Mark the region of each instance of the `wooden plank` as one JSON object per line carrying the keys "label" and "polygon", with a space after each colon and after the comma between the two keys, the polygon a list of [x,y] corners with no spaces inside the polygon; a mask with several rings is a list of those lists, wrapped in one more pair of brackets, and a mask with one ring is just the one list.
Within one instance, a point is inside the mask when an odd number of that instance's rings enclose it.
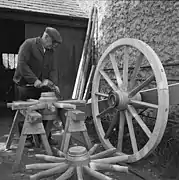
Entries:
{"label": "wooden plank", "polygon": [[71,104],[66,102],[57,102],[53,103],[56,108],[60,108],[63,109],[61,108],[66,109],[76,109],[76,105],[75,104]]}
{"label": "wooden plank", "polygon": [[84,93],[83,100],[86,100],[87,101],[89,95],[92,82],[94,73],[95,71],[95,67],[96,66],[92,65],[88,80],[86,86]]}
{"label": "wooden plank", "polygon": [[72,99],[77,99],[79,94],[79,90],[81,81],[81,75],[85,62],[87,51],[88,44],[89,42],[90,34],[91,30],[92,20],[94,9],[94,7],[92,7],[90,14],[90,19],[89,17],[87,31],[85,40],[82,53],[80,62],[78,70],[76,79],[75,84],[72,95]]}
{"label": "wooden plank", "polygon": [[91,59],[90,57],[91,53],[92,43],[94,35],[95,27],[96,23],[95,23],[97,15],[97,9],[98,8],[94,7],[94,11],[93,18],[92,27],[90,36],[89,43],[87,50],[88,50],[87,53],[86,59],[83,70],[82,71],[81,76],[81,80],[79,92],[78,99],[82,99],[84,95],[84,90],[86,89],[84,89],[87,78],[87,72],[89,68],[89,63]]}
{"label": "wooden plank", "polygon": [[37,104],[38,102],[31,101],[27,102],[29,101],[15,101],[11,103],[7,103],[7,107],[11,107],[13,109],[11,110],[25,109],[26,109],[30,106]]}

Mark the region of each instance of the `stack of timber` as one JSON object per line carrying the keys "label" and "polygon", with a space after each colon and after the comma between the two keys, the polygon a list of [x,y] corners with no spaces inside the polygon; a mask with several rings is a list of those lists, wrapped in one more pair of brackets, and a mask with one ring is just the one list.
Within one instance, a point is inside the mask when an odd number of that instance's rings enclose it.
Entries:
{"label": "stack of timber", "polygon": [[[96,18],[97,18],[97,8],[94,6],[93,6],[90,14],[90,18],[89,18],[87,31],[85,40],[84,45],[80,62],[78,70],[77,75],[73,92],[72,97],[72,99],[81,99],[85,100],[86,96],[87,98],[87,94],[88,90],[86,89],[85,91],[85,86],[87,83],[89,87],[89,84],[91,83],[87,82],[87,76],[89,68],[90,63],[90,59],[92,44],[94,35]],[[94,72],[94,68],[92,65],[91,71],[89,77],[92,78],[93,70]],[[85,92],[86,90],[86,94],[84,94]]]}

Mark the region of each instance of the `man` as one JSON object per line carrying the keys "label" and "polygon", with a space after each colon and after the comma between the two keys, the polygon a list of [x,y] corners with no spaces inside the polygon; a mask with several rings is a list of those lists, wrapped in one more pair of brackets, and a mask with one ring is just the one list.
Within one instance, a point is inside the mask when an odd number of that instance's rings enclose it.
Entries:
{"label": "man", "polygon": [[[20,46],[18,56],[18,62],[16,70],[13,79],[14,83],[15,82],[17,93],[17,99],[20,100],[35,99],[39,99],[42,91],[41,87],[42,83],[43,80],[48,79],[53,82],[56,86],[56,89],[58,89],[57,82],[58,84],[58,79],[57,68],[54,61],[54,52],[58,45],[62,43],[62,39],[60,34],[56,29],[51,27],[47,27],[41,37],[32,38],[25,40],[23,44]],[[22,123],[19,124],[20,132],[22,129]],[[30,143],[31,145],[31,140]]]}

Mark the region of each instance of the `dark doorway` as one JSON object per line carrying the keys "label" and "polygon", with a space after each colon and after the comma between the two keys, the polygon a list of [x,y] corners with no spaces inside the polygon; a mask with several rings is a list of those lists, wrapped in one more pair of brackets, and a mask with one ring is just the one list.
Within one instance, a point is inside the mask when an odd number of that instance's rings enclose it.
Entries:
{"label": "dark doorway", "polygon": [[0,19],[1,28],[0,29],[0,77],[0,105],[1,111],[0,115],[4,113],[4,111],[2,111],[2,107],[4,110],[7,102],[9,102],[13,101],[15,97],[14,90],[14,85],[12,80],[14,73],[14,67],[9,65],[10,64],[9,60],[3,62],[4,56],[5,55],[10,58],[10,54],[12,60],[12,55],[18,54],[18,49],[21,44],[25,39],[25,26],[24,22],[5,19]]}

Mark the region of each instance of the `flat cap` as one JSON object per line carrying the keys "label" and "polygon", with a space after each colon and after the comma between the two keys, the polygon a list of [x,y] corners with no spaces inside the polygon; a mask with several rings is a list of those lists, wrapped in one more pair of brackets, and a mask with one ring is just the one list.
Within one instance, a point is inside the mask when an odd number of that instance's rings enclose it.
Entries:
{"label": "flat cap", "polygon": [[52,39],[52,41],[56,42],[61,44],[62,42],[62,38],[59,32],[57,32],[59,31],[54,28],[50,27],[46,27],[45,31]]}

